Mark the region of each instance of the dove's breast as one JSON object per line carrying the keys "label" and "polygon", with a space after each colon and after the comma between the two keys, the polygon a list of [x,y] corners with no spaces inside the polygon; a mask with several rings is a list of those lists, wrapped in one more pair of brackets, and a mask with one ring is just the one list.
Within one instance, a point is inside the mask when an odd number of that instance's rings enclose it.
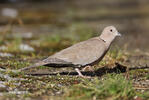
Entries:
{"label": "dove's breast", "polygon": [[72,62],[74,64],[78,65],[78,64],[83,66],[94,63],[95,62],[100,61],[100,59],[102,59],[105,54],[106,53],[108,48],[106,46],[104,42],[105,41],[100,40],[98,37],[90,39],[89,40],[78,43],[61,51],[57,53],[50,57],[55,58],[61,59],[68,62]]}

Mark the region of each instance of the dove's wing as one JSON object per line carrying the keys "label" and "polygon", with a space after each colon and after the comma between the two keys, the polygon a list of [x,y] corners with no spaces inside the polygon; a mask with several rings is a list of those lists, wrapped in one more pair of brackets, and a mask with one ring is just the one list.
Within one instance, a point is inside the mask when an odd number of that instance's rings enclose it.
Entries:
{"label": "dove's wing", "polygon": [[90,39],[86,41],[81,42],[76,44],[61,51],[53,55],[46,59],[57,58],[63,60],[67,62],[70,62],[74,64],[75,65],[80,65],[84,66],[85,65],[90,64],[100,59],[102,59],[103,56],[106,52],[108,48],[106,47],[105,42],[98,37],[97,37]]}

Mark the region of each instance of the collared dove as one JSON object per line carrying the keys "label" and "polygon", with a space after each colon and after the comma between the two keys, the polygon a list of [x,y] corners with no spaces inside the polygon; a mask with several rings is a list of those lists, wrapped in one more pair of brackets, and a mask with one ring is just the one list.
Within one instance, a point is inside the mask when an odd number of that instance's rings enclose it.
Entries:
{"label": "collared dove", "polygon": [[115,38],[117,36],[121,36],[121,35],[116,29],[114,26],[109,26],[105,28],[104,29],[102,33],[99,37],[95,37],[79,43],[73,45],[67,48],[60,51],[60,52],[53,54],[55,55],[50,56],[47,58],[34,64],[34,65],[20,69],[21,71],[24,70],[40,66],[58,67],[74,67],[79,76],[83,76],[81,72],[80,73],[80,68],[90,65],[93,65],[97,63],[102,60],[102,59],[109,49],[111,44]]}

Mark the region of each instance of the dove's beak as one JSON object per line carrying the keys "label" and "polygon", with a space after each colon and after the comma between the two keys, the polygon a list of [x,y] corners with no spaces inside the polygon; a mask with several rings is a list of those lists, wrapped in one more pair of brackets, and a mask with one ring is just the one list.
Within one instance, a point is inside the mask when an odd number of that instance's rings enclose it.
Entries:
{"label": "dove's beak", "polygon": [[117,36],[121,36],[121,33],[118,32]]}

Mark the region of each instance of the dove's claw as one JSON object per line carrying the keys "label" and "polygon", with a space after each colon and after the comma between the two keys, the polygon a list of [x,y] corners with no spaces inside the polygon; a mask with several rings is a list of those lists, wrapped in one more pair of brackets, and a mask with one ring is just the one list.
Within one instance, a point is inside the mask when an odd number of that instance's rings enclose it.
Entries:
{"label": "dove's claw", "polygon": [[81,70],[84,71],[89,70],[90,71],[94,71],[92,67],[93,66],[88,66],[90,65],[86,66]]}

